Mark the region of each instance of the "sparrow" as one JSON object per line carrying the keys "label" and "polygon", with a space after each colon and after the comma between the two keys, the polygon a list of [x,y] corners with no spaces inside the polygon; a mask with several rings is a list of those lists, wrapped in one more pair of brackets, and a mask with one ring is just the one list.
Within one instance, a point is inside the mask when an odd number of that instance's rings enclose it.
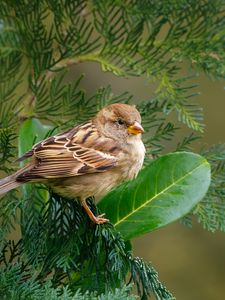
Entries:
{"label": "sparrow", "polygon": [[98,216],[93,214],[86,202],[87,197],[94,196],[97,201],[121,182],[134,179],[137,175],[143,164],[145,153],[145,148],[140,135],[145,131],[141,125],[141,117],[139,112],[134,106],[126,104],[116,103],[107,106],[98,112],[94,118],[69,130],[46,139],[34,145],[31,150],[27,152],[16,161],[19,162],[31,157],[29,162],[22,168],[15,173],[1,180],[0,181],[0,194],[5,193],[27,182],[44,184],[51,188],[54,192],[62,196],[70,199],[79,198],[81,204],[91,220],[98,225],[110,221],[104,217],[105,213]]}

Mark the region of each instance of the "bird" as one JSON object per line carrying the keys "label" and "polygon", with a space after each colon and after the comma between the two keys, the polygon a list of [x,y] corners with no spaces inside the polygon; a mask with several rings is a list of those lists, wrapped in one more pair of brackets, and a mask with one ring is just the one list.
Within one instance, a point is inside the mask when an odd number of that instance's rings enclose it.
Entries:
{"label": "bird", "polygon": [[105,218],[105,213],[95,216],[87,204],[86,199],[94,196],[97,201],[122,182],[134,179],[142,167],[145,154],[145,148],[142,139],[142,134],[144,130],[141,124],[141,117],[139,112],[134,105],[119,103],[114,103],[103,108],[90,120],[74,127],[62,133],[57,134],[35,144],[31,149],[15,161],[20,162],[26,159],[31,158],[26,165],[13,174],[0,180],[0,195],[5,193],[27,182],[44,184],[61,196],[70,199],[78,198],[81,205],[91,220],[96,224],[102,224],[110,221]]}

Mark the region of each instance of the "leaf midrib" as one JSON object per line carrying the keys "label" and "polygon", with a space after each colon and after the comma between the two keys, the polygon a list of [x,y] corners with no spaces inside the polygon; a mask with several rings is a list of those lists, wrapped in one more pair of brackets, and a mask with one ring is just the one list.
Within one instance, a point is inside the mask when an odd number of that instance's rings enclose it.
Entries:
{"label": "leaf midrib", "polygon": [[122,222],[126,221],[126,219],[130,217],[130,216],[134,214],[139,210],[146,206],[155,199],[162,194],[164,194],[167,190],[171,188],[175,185],[179,183],[181,181],[186,177],[193,173],[195,171],[199,168],[203,166],[204,165],[208,165],[208,163],[209,162],[205,161],[204,162],[184,175],[185,176],[180,177],[177,181],[175,181],[163,190],[159,192],[160,193],[154,195],[151,199],[147,200],[145,203],[140,206],[124,217],[115,223],[114,224],[115,227],[121,223]]}

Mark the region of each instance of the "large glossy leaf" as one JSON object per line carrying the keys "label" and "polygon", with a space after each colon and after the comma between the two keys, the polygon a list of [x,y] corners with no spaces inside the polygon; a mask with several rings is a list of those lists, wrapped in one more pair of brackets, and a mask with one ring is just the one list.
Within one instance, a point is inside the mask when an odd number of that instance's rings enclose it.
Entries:
{"label": "large glossy leaf", "polygon": [[189,212],[204,196],[210,184],[210,167],[207,161],[202,157],[196,154],[185,152],[179,152],[166,155],[153,162],[140,172],[136,179],[122,185],[115,190],[106,195],[99,204],[100,208],[120,232],[126,240],[143,234],[161,227],[180,218]]}

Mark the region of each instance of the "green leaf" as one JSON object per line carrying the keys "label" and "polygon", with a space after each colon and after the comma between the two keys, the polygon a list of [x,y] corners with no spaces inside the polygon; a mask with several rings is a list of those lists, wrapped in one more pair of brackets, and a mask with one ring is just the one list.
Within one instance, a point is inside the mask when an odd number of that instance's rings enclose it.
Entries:
{"label": "green leaf", "polygon": [[140,172],[136,180],[123,184],[119,187],[108,194],[104,198],[99,204],[100,209],[105,212],[107,217],[113,223],[117,230],[121,232],[125,240],[138,236],[166,225],[180,218],[189,212],[203,197],[207,192],[210,182],[210,165],[202,156],[189,152],[178,152],[163,156],[153,162]]}
{"label": "green leaf", "polygon": [[[45,138],[48,132],[53,129],[53,127],[48,125],[43,125],[38,119],[34,118],[30,118],[25,121],[22,125],[19,131],[18,146],[18,153],[20,158],[25,152],[26,152],[30,150],[34,144],[40,141]],[[28,198],[31,194],[31,188],[30,184],[25,184],[27,185],[23,185],[23,193],[25,198]],[[46,198],[47,197],[46,192],[42,191],[44,198]],[[21,164],[22,167],[25,163],[23,160]]]}
{"label": "green leaf", "polygon": [[40,141],[45,138],[48,132],[54,128],[52,126],[44,125],[37,119],[35,118],[30,118],[25,121],[22,125],[19,131],[18,150],[19,148],[19,157],[23,155],[23,154],[31,149],[34,144]]}

